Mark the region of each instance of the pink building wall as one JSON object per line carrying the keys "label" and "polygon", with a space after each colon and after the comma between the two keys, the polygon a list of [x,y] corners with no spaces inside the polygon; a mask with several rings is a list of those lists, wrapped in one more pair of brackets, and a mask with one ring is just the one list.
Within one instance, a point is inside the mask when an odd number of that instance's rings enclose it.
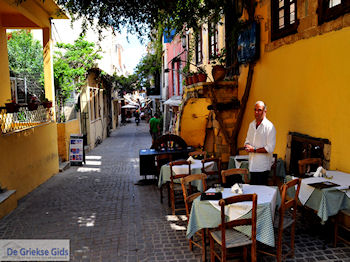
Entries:
{"label": "pink building wall", "polygon": [[175,35],[171,43],[166,44],[167,54],[167,59],[165,67],[169,69],[169,74],[168,78],[169,86],[168,84],[169,91],[168,89],[169,98],[175,95],[182,95],[183,83],[182,83],[184,78],[181,74],[182,69],[185,65],[186,57],[186,52],[182,46],[181,39],[178,35]]}

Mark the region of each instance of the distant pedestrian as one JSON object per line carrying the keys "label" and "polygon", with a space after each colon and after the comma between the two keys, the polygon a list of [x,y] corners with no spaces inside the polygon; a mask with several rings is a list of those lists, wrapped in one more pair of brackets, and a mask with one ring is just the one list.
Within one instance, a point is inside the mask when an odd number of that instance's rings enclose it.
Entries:
{"label": "distant pedestrian", "polygon": [[151,118],[149,122],[150,132],[150,133],[152,136],[152,144],[157,139],[160,134],[160,121],[159,116],[156,112],[154,115],[155,116]]}

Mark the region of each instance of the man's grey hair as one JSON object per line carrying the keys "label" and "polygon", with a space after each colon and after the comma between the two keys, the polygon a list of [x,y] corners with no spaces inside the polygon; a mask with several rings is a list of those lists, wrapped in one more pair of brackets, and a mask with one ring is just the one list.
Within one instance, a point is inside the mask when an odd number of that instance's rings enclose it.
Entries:
{"label": "man's grey hair", "polygon": [[266,112],[267,108],[267,107],[263,101],[258,101],[254,104],[257,105],[258,105],[258,104],[263,106],[263,107]]}

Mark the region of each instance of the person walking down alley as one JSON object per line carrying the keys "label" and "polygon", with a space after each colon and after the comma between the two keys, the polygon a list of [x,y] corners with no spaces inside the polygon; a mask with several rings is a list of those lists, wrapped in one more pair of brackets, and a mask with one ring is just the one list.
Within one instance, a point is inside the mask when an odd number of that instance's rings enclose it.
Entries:
{"label": "person walking down alley", "polygon": [[255,120],[251,122],[248,129],[247,136],[245,142],[245,149],[249,154],[249,170],[251,175],[251,179],[250,183],[258,185],[267,185],[270,171],[273,159],[273,152],[275,147],[276,141],[276,131],[274,125],[266,117],[267,108],[263,101],[258,101],[255,103],[254,112]]}
{"label": "person walking down alley", "polygon": [[156,112],[153,117],[150,119],[149,123],[150,131],[152,138],[152,144],[158,138],[160,131],[160,121],[159,116]]}

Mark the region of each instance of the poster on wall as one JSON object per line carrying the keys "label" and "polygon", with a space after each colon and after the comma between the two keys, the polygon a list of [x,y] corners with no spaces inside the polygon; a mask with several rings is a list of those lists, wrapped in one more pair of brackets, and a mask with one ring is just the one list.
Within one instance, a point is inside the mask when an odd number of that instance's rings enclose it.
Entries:
{"label": "poster on wall", "polygon": [[69,157],[71,165],[82,165],[82,164],[84,161],[84,150],[83,135],[81,134],[71,134],[70,137],[69,153]]}

